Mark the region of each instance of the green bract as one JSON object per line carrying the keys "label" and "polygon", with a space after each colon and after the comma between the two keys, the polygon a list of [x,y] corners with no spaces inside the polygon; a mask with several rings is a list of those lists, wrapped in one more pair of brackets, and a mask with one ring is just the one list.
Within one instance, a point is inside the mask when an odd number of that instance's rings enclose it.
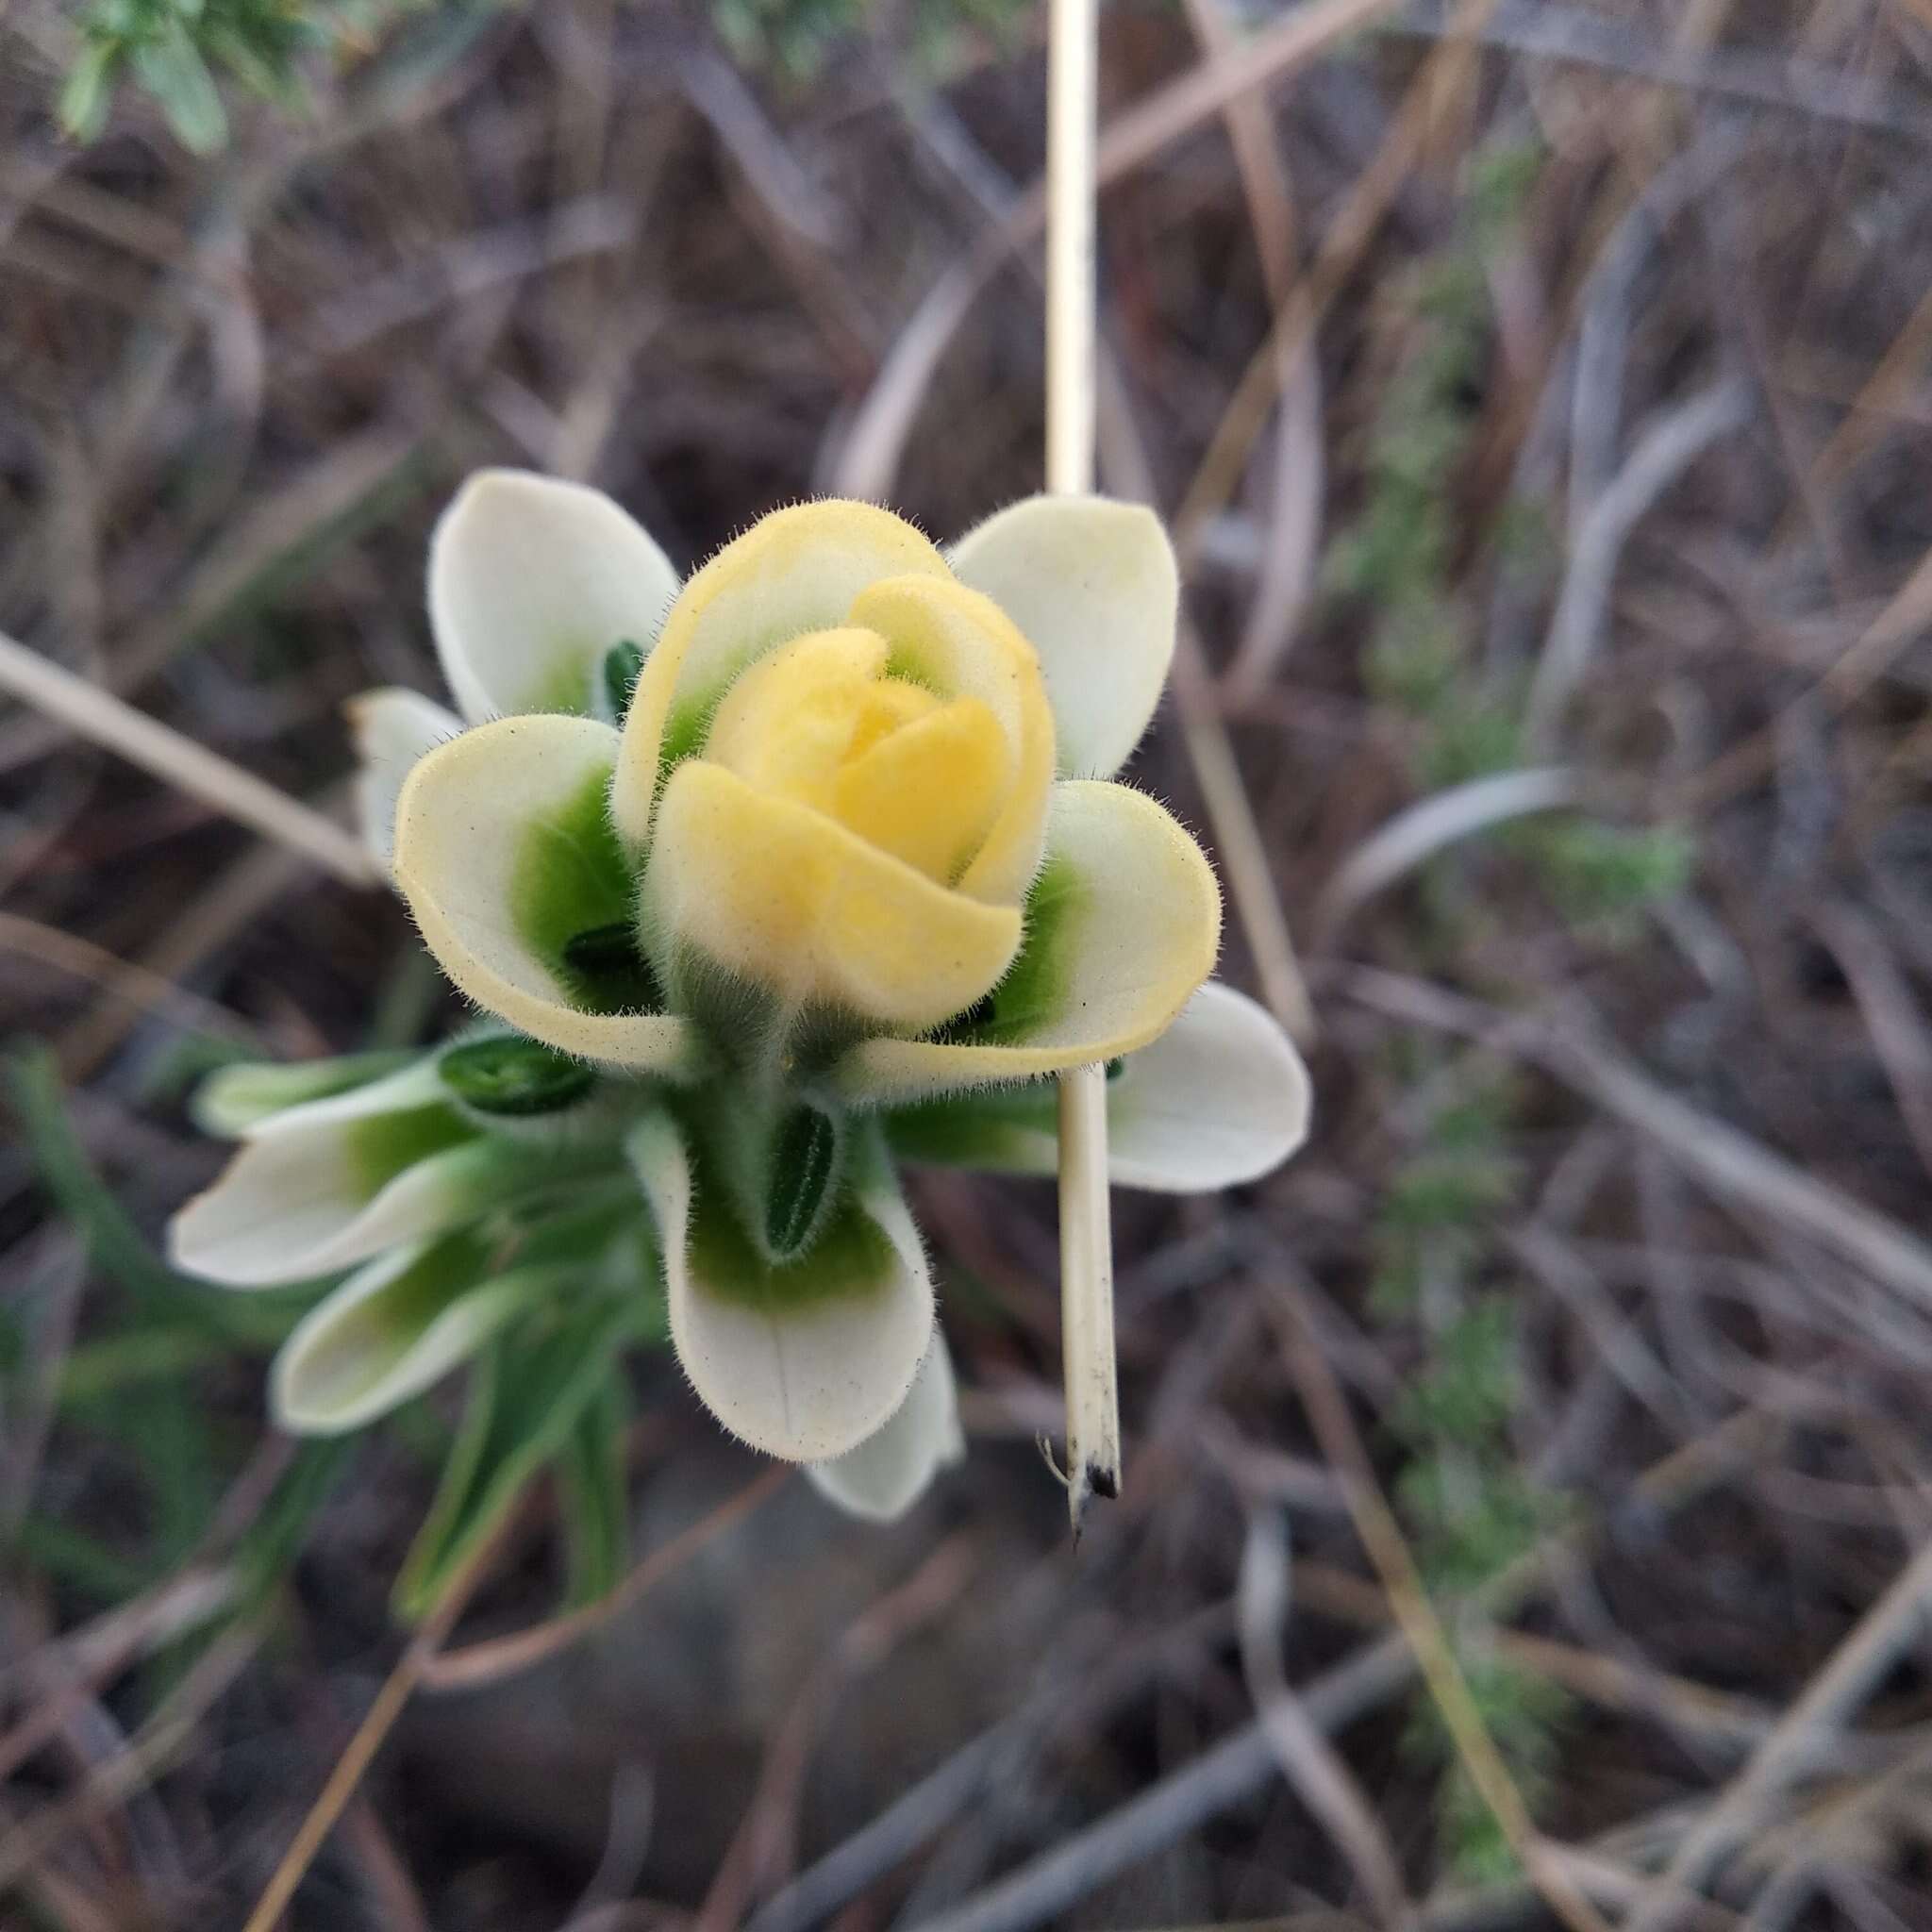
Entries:
{"label": "green bract", "polygon": [[420,1058],[220,1073],[200,1100],[204,1123],[241,1141],[232,1165],[173,1225],[179,1265],[242,1288],[351,1271],[300,1324],[276,1363],[272,1392],[284,1425],[318,1434],[358,1426],[481,1349],[488,1365],[404,1596],[418,1603],[530,1469],[552,1460],[608,1566],[615,1352],[666,1330],[696,1392],[727,1427],[762,1451],[807,1464],[826,1494],[863,1516],[894,1515],[960,1447],[952,1369],[935,1326],[927,1257],[897,1185],[894,1157],[1045,1174],[1057,1159],[1052,1074],[1108,1062],[1113,1178],[1128,1185],[1200,1191],[1255,1178],[1302,1139],[1309,1096],[1294,1049],[1255,1003],[1207,979],[1219,940],[1219,891],[1195,842],[1156,801],[1114,780],[1157,705],[1173,646],[1176,589],[1168,540],[1145,510],[1091,498],[1039,498],[1008,508],[943,554],[899,518],[859,503],[807,503],[765,518],[681,586],[658,547],[609,499],[578,486],[496,471],[471,479],[442,519],[431,550],[429,614],[456,712],[410,691],[374,691],[355,706],[364,825],[446,974],[488,1019]]}

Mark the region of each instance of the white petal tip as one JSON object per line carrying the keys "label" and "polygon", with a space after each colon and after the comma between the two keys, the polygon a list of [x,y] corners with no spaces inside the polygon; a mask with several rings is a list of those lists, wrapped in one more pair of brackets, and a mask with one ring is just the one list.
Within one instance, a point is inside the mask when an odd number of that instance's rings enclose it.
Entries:
{"label": "white petal tip", "polygon": [[963,1460],[966,1444],[959,1422],[954,1374],[944,1338],[936,1328],[931,1344],[905,1401],[887,1423],[872,1436],[837,1458],[807,1464],[807,1474],[814,1488],[847,1514],[876,1524],[892,1523],[907,1513],[927,1490],[940,1471]]}

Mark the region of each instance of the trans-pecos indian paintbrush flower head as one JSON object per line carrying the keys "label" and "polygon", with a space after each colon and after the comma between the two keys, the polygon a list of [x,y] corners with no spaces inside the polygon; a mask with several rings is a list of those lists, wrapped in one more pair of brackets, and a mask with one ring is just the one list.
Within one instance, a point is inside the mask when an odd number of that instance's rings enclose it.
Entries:
{"label": "trans-pecos indian paintbrush flower head", "polygon": [[1169,541],[1147,510],[1093,497],[1032,498],[997,514],[946,551],[878,507],[811,501],[767,515],[683,583],[649,535],[598,491],[522,473],[484,472],[464,485],[433,538],[428,611],[456,713],[407,691],[373,691],[356,706],[364,825],[441,965],[480,1015],[458,1041],[425,1056],[223,1073],[203,1094],[203,1117],[242,1141],[231,1166],[174,1224],[182,1266],[243,1288],[353,1270],[297,1327],[275,1364],[275,1402],[287,1427],[318,1433],[358,1426],[564,1297],[659,1309],[693,1389],[725,1426],[764,1452],[810,1464],[822,1489],[865,1515],[895,1514],[960,1447],[957,1407],[925,1254],[894,1176],[899,1158],[1043,1174],[1056,1165],[1054,1073],[1108,1062],[1112,1178],[1130,1187],[1207,1191],[1259,1176],[1302,1140],[1309,1097],[1296,1053],[1261,1008],[1208,979],[1220,941],[1220,893],[1195,841],[1156,800],[1115,779],[1158,704],[1174,646],[1177,582]]}

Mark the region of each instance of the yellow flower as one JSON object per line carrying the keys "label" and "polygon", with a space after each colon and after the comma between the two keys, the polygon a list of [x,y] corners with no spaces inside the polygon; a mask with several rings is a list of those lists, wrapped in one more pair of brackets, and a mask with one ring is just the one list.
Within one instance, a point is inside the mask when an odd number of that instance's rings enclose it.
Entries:
{"label": "yellow flower", "polygon": [[[895,1097],[1036,1074],[1130,1052],[1156,1038],[1211,968],[1219,938],[1219,891],[1194,841],[1158,805],[1108,779],[1137,743],[1161,691],[1173,645],[1176,588],[1171,547],[1150,512],[1099,499],[1034,498],[997,515],[945,556],[905,521],[871,505],[821,501],[774,511],[718,554],[675,593],[658,548],[601,494],[516,473],[485,473],[468,483],[438,529],[429,602],[449,678],[471,724],[375,795],[396,795],[394,874],[440,962],[475,1002],[547,1043],[611,1064],[675,1074],[692,1062],[690,1005],[599,996],[564,955],[587,934],[636,924],[666,995],[718,973],[850,1018],[855,1043],[831,1076],[848,1099]],[[997,1034],[932,1038],[998,985],[1007,996]],[[642,659],[620,730],[606,660],[626,644]],[[1052,920],[1050,959],[1020,942],[1043,888]]]}
{"label": "yellow flower", "polygon": [[771,988],[791,1002],[825,1004],[886,1026],[929,1027],[972,1006],[1001,978],[1020,946],[1024,898],[1041,861],[1053,770],[1053,723],[1034,650],[994,602],[958,583],[908,528],[889,528],[915,569],[879,578],[855,595],[837,627],[810,630],[768,651],[714,694],[684,699],[687,719],[708,722],[701,752],[675,767],[653,811],[652,784],[664,730],[649,738],[654,706],[675,702],[675,658],[704,627],[707,611],[785,547],[831,541],[882,514],[838,503],[778,512],[720,556],[681,596],[640,684],[623,769],[641,775],[612,794],[621,821],[650,852],[645,890],[651,914],[710,961]]}
{"label": "yellow flower", "polygon": [[[1300,1061],[1270,1018],[1238,992],[1204,986],[1219,945],[1220,895],[1192,837],[1153,798],[1113,780],[1158,703],[1173,649],[1177,592],[1172,548],[1147,510],[1095,498],[1031,498],[991,518],[946,552],[881,508],[827,500],[774,511],[681,584],[653,540],[598,491],[518,473],[488,472],[466,483],[435,533],[428,583],[431,625],[458,715],[409,691],[375,691],[357,706],[364,824],[444,971],[479,1008],[521,1033],[448,1050],[361,1091],[265,1113],[259,1074],[217,1096],[245,1147],[221,1184],[175,1223],[179,1259],[236,1283],[277,1278],[278,1228],[300,1199],[302,1265],[367,1263],[305,1326],[276,1382],[281,1411],[308,1428],[374,1412],[515,1315],[541,1277],[511,1271],[483,1302],[463,1231],[515,1172],[554,1191],[571,1170],[633,1176],[656,1233],[673,1341],[696,1391],[729,1427],[765,1451],[812,1463],[821,1487],[861,1513],[892,1514],[958,1446],[956,1407],[924,1251],[892,1174],[894,1155],[1035,1172],[1054,1162],[1052,1102],[1037,1077],[1086,1063],[1124,1061],[1111,1091],[1116,1176],[1141,1187],[1212,1188],[1265,1172],[1301,1139],[1308,1105]],[[402,1168],[398,1118],[444,1136]],[[536,1137],[552,1115],[564,1141],[538,1162]]]}

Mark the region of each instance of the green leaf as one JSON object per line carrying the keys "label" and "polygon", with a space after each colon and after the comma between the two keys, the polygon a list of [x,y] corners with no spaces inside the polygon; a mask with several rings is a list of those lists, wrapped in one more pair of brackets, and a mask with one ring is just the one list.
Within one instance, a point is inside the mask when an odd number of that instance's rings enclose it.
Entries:
{"label": "green leaf", "polygon": [[590,1009],[599,1012],[662,1011],[665,1004],[649,966],[640,951],[634,927],[628,920],[618,920],[573,933],[560,949],[561,976]]}
{"label": "green leaf", "polygon": [[493,1271],[492,1241],[478,1229],[465,1228],[418,1247],[402,1247],[374,1260],[321,1303],[276,1357],[272,1378],[272,1412],[291,1434],[333,1435],[366,1426],[432,1385],[477,1354],[493,1337],[549,1297],[569,1292],[578,1280],[573,1271],[547,1266]]}
{"label": "green leaf", "polygon": [[1430,1453],[1408,1464],[1396,1479],[1395,1495],[1414,1526],[1418,1557],[1430,1589],[1458,1597],[1474,1592],[1524,1556],[1562,1519],[1563,1499],[1540,1486],[1524,1471],[1492,1461]]}
{"label": "green leaf", "polygon": [[796,1108],[780,1126],[774,1142],[766,1205],[766,1241],[774,1260],[788,1260],[808,1246],[820,1228],[835,1196],[834,1181],[841,1162],[842,1135],[838,1118],[808,1103]]}
{"label": "green leaf", "polygon": [[156,1380],[172,1380],[225,1358],[230,1349],[225,1339],[186,1328],[142,1327],[86,1343],[71,1351],[61,1362],[58,1390],[60,1407],[85,1419],[98,1405],[119,1401],[125,1390]]}
{"label": "green leaf", "polygon": [[66,78],[58,98],[58,114],[61,129],[69,138],[85,142],[96,140],[104,130],[112,102],[114,86],[122,59],[122,48],[112,42],[89,40]]}
{"label": "green leaf", "polygon": [[176,19],[157,36],[135,46],[131,59],[137,75],[162,108],[175,135],[189,150],[201,155],[212,154],[225,144],[228,131],[226,116],[211,75],[185,27]]}
{"label": "green leaf", "polygon": [[101,1605],[123,1605],[156,1580],[152,1565],[129,1558],[70,1524],[43,1515],[29,1515],[20,1523],[10,1550],[0,1546],[15,1574],[28,1562],[60,1584]]}
{"label": "green leaf", "polygon": [[996,987],[976,1004],[940,1028],[934,1038],[950,1043],[1004,1044],[1026,1038],[1058,1008],[1069,974],[1068,956],[1074,938],[1072,921],[1089,889],[1077,871],[1063,858],[1049,857],[1028,891],[1021,950]]}
{"label": "green leaf", "polygon": [[760,1238],[765,1197],[755,1194],[748,1204],[741,1189],[734,1188],[724,1159],[733,1151],[691,1127],[688,1110],[675,1135],[691,1160],[695,1186],[688,1233],[690,1268],[710,1295],[780,1316],[818,1303],[877,1292],[900,1265],[891,1243],[861,1199],[863,1180],[889,1168],[890,1158],[876,1126],[865,1123],[824,1191],[808,1242],[787,1257],[771,1256]]}
{"label": "green leaf", "polygon": [[1693,872],[1697,849],[1689,832],[1675,825],[1628,829],[1578,816],[1522,827],[1545,884],[1561,911],[1574,922],[1611,921],[1680,892]]}
{"label": "green leaf", "polygon": [[575,797],[543,818],[531,820],[523,834],[509,888],[510,917],[519,937],[559,976],[575,1004],[597,1013],[662,1009],[663,1004],[638,946],[635,929],[637,889],[633,874],[608,818],[608,769],[592,773]]}
{"label": "green leaf", "polygon": [[160,1567],[172,1567],[183,1561],[207,1532],[218,1496],[209,1412],[186,1386],[176,1383],[151,1383],[118,1407],[116,1435],[138,1454],[141,1472],[152,1496],[152,1545]]}
{"label": "green leaf", "polygon": [[[1021,1162],[1041,1137],[1058,1140],[1057,1087],[1050,1079],[1040,1078],[1005,1086],[941,1094],[886,1110],[883,1117],[888,1141],[895,1158],[906,1161],[993,1169]],[[1125,1063],[1118,1058],[1107,1066],[1109,1082],[1118,1077]]]}
{"label": "green leaf", "polygon": [[1515,1306],[1504,1296],[1489,1296],[1460,1312],[1435,1339],[1434,1352],[1425,1371],[1414,1377],[1396,1404],[1393,1424],[1398,1432],[1414,1441],[1434,1438],[1466,1449],[1477,1449],[1506,1430],[1516,1407],[1519,1378],[1519,1357]]}
{"label": "green leaf", "polygon": [[621,725],[625,720],[643,664],[643,651],[635,641],[625,640],[612,646],[606,654],[601,667],[604,693],[613,721]]}
{"label": "green leaf", "polygon": [[465,1041],[444,1051],[438,1063],[439,1077],[459,1099],[480,1113],[521,1118],[549,1113],[570,1107],[588,1093],[597,1078],[591,1066],[519,1034],[504,1034]]}
{"label": "green leaf", "polygon": [[414,1623],[428,1613],[502,1524],[541,1466],[561,1452],[584,1409],[602,1391],[611,1357],[640,1319],[638,1304],[617,1297],[595,1295],[541,1325],[524,1326],[498,1341],[480,1361],[472,1381],[469,1403],[430,1512],[405,1560],[392,1597],[398,1616]]}
{"label": "green leaf", "polygon": [[595,1396],[584,1407],[557,1461],[558,1491],[568,1555],[567,1605],[573,1608],[603,1599],[615,1588],[627,1568],[628,1502],[625,1436],[629,1396],[620,1364],[613,1359]]}
{"label": "green leaf", "polygon": [[204,53],[249,90],[287,111],[297,111],[307,104],[302,83],[291,63],[301,42],[312,37],[306,33],[292,40],[287,35],[270,35],[257,40],[236,27],[219,22],[207,24],[199,37]]}

